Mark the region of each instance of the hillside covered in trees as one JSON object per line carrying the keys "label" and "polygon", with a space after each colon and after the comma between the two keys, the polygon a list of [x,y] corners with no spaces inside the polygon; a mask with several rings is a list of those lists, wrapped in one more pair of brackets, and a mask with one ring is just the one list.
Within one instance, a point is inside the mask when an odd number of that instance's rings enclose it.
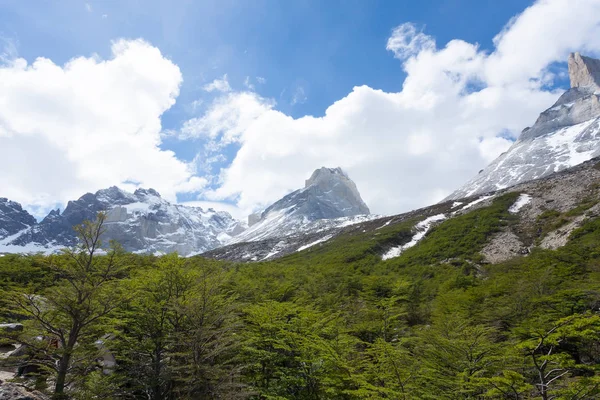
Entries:
{"label": "hillside covered in trees", "polygon": [[[245,264],[191,257],[138,255],[122,252],[116,243],[108,252],[99,252],[103,218],[78,228],[83,241],[79,249],[52,256],[6,255],[0,258],[0,321],[23,324],[23,329],[3,329],[3,346],[22,344],[20,355],[3,358],[4,368],[19,367],[23,374],[15,380],[45,392],[57,399],[542,399],[600,399],[600,218],[590,218],[570,235],[567,244],[554,250],[534,247],[530,254],[498,263],[485,262],[480,253],[489,236],[518,221],[509,210],[520,193],[510,193],[496,198],[490,205],[447,220],[432,229],[420,243],[385,261],[380,257],[382,246],[399,238],[410,238],[415,221],[386,225],[374,232],[349,232],[324,243],[273,261]],[[550,211],[539,216],[531,231],[538,239],[573,216],[585,213],[595,202],[564,213]]]}

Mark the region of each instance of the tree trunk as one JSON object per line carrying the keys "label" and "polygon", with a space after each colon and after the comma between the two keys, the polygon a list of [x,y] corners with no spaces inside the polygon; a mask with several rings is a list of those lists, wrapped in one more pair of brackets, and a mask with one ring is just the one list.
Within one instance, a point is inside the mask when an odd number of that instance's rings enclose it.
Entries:
{"label": "tree trunk", "polygon": [[77,342],[80,329],[79,323],[74,325],[71,330],[67,342],[63,342],[64,348],[63,354],[59,361],[58,366],[57,376],[53,398],[53,400],[58,400],[67,399],[68,397],[64,392],[66,383],[66,379],[73,351]]}
{"label": "tree trunk", "polygon": [[53,398],[55,400],[60,400],[68,398],[64,392],[67,374],[69,367],[71,356],[71,351],[67,349],[59,361],[58,366],[57,376]]}

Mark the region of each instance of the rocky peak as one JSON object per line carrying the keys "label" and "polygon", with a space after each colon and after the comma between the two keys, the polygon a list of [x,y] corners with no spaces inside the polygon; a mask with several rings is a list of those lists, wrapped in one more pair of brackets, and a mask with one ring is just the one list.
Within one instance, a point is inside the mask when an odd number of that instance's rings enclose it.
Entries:
{"label": "rocky peak", "polygon": [[568,65],[571,87],[561,95],[555,104],[540,114],[534,125],[523,130],[517,141],[480,173],[451,195],[447,199],[457,199],[513,186],[523,182],[534,180],[579,164],[592,158],[600,156],[600,60],[582,56],[578,53],[574,53],[569,56]]}
{"label": "rocky peak", "polygon": [[312,185],[330,185],[332,181],[338,180],[349,181],[353,183],[340,167],[334,168],[321,167],[321,168],[315,170],[309,179],[305,181],[305,188],[306,188]]}
{"label": "rocky peak", "polygon": [[568,62],[568,66],[571,88],[588,87],[600,88],[600,60],[584,56],[583,56],[578,52],[569,54]]}
{"label": "rocky peak", "polygon": [[341,216],[348,216],[371,213],[369,209],[362,199],[356,185],[340,167],[334,168],[321,167],[313,172],[309,179],[305,181],[305,190],[313,189],[314,194],[339,200],[339,203],[333,200],[333,204],[344,204],[341,210]]}
{"label": "rocky peak", "polygon": [[305,187],[288,194],[261,212],[253,214],[248,217],[248,224],[251,228],[236,237],[232,241],[252,241],[269,237],[284,236],[296,231],[311,222],[319,220],[330,220],[339,218],[370,214],[370,210],[362,199],[355,184],[341,168],[329,168],[323,167],[314,171],[310,178],[305,181]]}
{"label": "rocky peak", "polygon": [[161,197],[159,193],[154,189],[151,188],[147,189],[139,188],[135,190],[134,195],[139,197],[144,196],[144,197],[147,196]]}
{"label": "rocky peak", "polygon": [[14,234],[35,224],[36,222],[35,218],[22,208],[19,203],[9,200],[6,198],[0,198],[0,239]]}

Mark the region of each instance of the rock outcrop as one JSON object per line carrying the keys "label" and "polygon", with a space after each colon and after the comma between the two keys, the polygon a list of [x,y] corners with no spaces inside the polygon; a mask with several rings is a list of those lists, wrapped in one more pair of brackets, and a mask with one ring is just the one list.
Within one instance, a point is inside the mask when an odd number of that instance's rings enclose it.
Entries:
{"label": "rock outcrop", "polygon": [[447,198],[456,199],[506,188],[527,181],[543,177],[576,165],[600,155],[600,61],[576,53],[570,55],[568,64],[571,83],[571,88],[561,95],[553,106],[541,113],[532,127],[524,129],[517,141],[513,145],[476,176]]}
{"label": "rock outcrop", "polygon": [[0,400],[48,400],[51,398],[39,392],[34,390],[33,391],[20,384],[0,381]]}
{"label": "rock outcrop", "polygon": [[36,224],[36,219],[25,210],[23,210],[20,204],[9,200],[5,198],[0,198],[0,240],[15,234]]}
{"label": "rock outcrop", "polygon": [[568,62],[568,66],[571,88],[582,87],[600,87],[600,60],[595,59],[585,56],[581,56],[579,52],[569,54]]}

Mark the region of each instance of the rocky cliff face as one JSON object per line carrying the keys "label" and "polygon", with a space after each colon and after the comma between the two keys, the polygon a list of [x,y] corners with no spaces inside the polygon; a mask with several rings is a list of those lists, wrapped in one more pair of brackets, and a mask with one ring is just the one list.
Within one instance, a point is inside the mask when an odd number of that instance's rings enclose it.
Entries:
{"label": "rocky cliff face", "polygon": [[9,200],[5,198],[0,198],[0,240],[8,237],[34,225],[36,222],[35,218],[25,210],[23,210],[20,204]]}
{"label": "rocky cliff face", "polygon": [[355,184],[341,168],[327,168],[323,167],[314,171],[309,179],[305,181],[305,187],[290,193],[261,212],[250,216],[248,220],[250,228],[241,234],[233,238],[229,243],[248,242],[270,238],[282,238],[294,234],[322,229],[324,225],[331,226],[347,223],[357,216],[370,214],[369,209],[362,199]]}
{"label": "rocky cliff face", "polygon": [[[23,226],[18,233],[0,240],[0,252],[23,252],[38,251],[51,252],[59,248],[73,246],[78,242],[72,227],[86,220],[93,220],[99,211],[107,211],[106,231],[103,241],[116,240],[129,252],[164,253],[177,251],[180,255],[189,255],[209,250],[222,244],[244,230],[243,225],[224,212],[172,204],[165,200],[153,189],[139,189],[132,193],[125,192],[116,187],[99,190],[96,194],[88,193],[77,200],[69,202],[64,211],[55,210],[49,213],[40,223]],[[4,226],[0,219],[0,228]]]}
{"label": "rocky cliff face", "polygon": [[543,177],[576,165],[600,155],[600,61],[576,53],[570,55],[568,63],[571,88],[565,92],[551,108],[542,112],[532,127],[525,129],[510,149],[499,157],[481,172],[448,198],[455,199],[506,188],[527,181]]}
{"label": "rocky cliff face", "polygon": [[579,52],[569,54],[568,62],[568,66],[571,88],[582,87],[600,87],[600,60],[595,59],[581,55]]}

